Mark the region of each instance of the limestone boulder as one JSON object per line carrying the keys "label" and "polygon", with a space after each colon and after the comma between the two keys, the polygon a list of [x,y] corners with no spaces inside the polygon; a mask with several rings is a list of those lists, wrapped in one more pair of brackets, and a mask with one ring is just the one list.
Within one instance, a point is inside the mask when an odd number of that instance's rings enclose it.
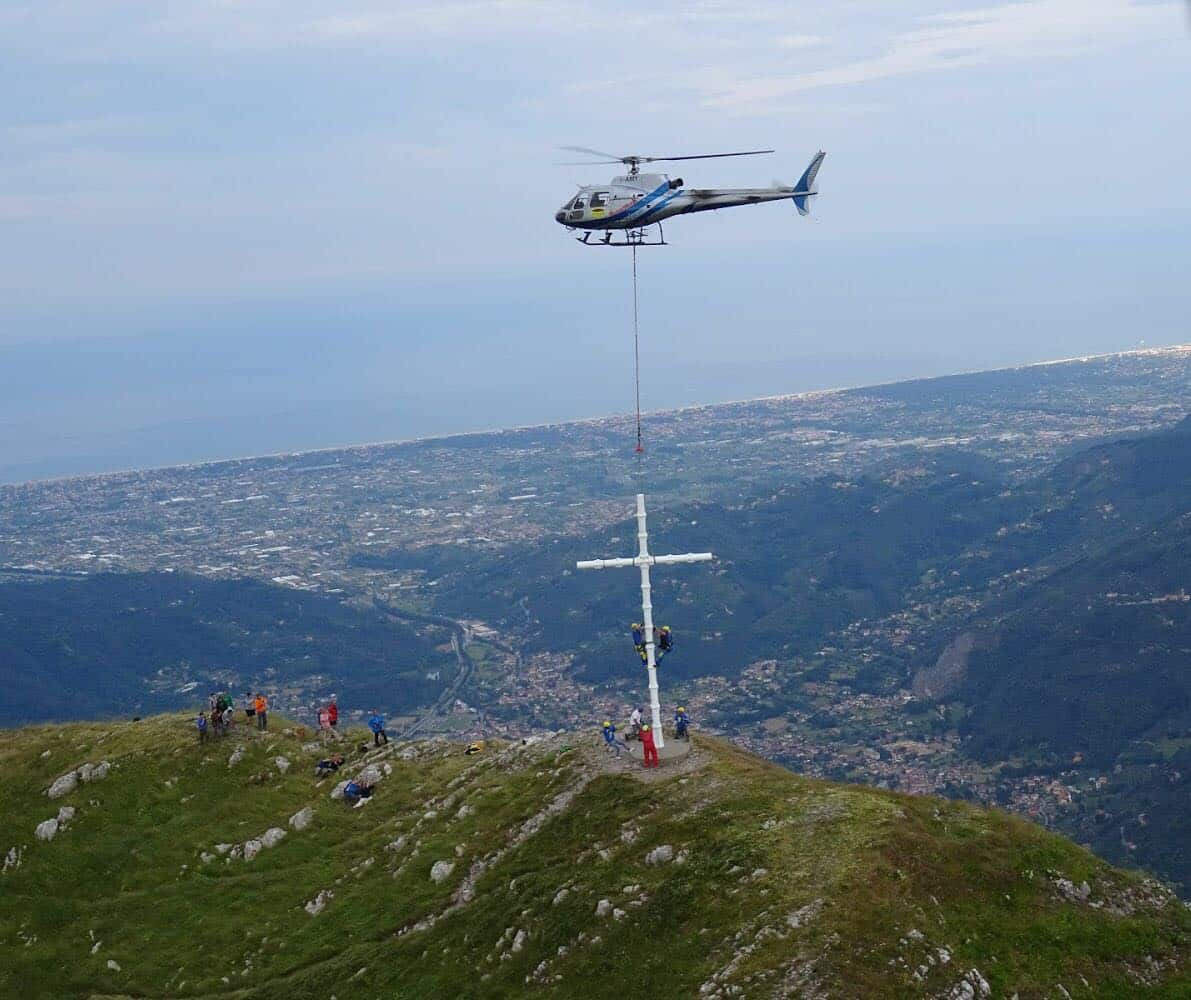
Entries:
{"label": "limestone boulder", "polygon": [[308,828],[312,824],[314,813],[312,807],[306,806],[290,817],[289,822],[290,827],[296,831],[302,831]]}
{"label": "limestone boulder", "polygon": [[74,791],[78,785],[78,772],[74,769],[65,774],[61,775],[52,783],[47,792],[48,797],[52,799],[59,798]]}

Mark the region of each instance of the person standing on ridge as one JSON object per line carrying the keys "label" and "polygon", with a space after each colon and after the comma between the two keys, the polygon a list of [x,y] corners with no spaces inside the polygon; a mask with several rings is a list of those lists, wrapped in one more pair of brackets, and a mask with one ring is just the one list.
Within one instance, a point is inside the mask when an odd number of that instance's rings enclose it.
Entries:
{"label": "person standing on ridge", "polygon": [[685,740],[689,740],[689,726],[690,720],[684,707],[679,706],[676,711],[674,717],[676,738]]}
{"label": "person standing on ridge", "polygon": [[205,712],[200,711],[195,721],[195,725],[197,730],[200,745],[206,744],[208,737],[208,720]]}
{"label": "person standing on ridge", "polygon": [[650,726],[647,724],[642,727],[641,735],[641,739],[643,746],[643,765],[646,769],[652,767],[656,768],[660,766],[658,754],[652,730]]}
{"label": "person standing on ridge", "polygon": [[258,730],[263,731],[267,731],[267,717],[268,703],[263,693],[258,692],[253,702],[253,706],[257,723]]}
{"label": "person standing on ridge", "polygon": [[327,708],[329,724],[333,732],[336,729],[339,715],[339,712],[335,695],[332,695],[329,704]]}
{"label": "person standing on ridge", "polygon": [[326,707],[318,711],[318,728],[321,741],[325,743],[331,738],[331,727],[329,711]]}
{"label": "person standing on ridge", "polygon": [[640,739],[642,724],[642,712],[639,707],[635,707],[630,717],[630,736],[634,739]]}
{"label": "person standing on ridge", "polygon": [[389,742],[385,728],[385,721],[383,716],[374,709],[368,721],[368,725],[374,736],[374,747],[379,747],[382,743],[386,744]]}

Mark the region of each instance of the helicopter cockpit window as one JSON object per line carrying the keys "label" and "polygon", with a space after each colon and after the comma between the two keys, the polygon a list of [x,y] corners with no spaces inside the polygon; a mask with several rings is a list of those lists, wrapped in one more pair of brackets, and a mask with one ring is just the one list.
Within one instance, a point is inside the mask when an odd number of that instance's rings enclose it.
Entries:
{"label": "helicopter cockpit window", "polygon": [[606,205],[610,192],[606,191],[598,191],[591,194],[591,208],[600,208]]}
{"label": "helicopter cockpit window", "polygon": [[586,206],[586,196],[582,194],[577,196],[571,205],[570,208],[574,210],[583,210]]}

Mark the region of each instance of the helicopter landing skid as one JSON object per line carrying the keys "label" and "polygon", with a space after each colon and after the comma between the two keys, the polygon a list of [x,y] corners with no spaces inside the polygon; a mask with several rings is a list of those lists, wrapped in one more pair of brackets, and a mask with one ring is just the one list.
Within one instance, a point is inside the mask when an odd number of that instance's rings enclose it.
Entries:
{"label": "helicopter landing skid", "polygon": [[[656,235],[649,232],[653,227],[644,227],[637,229],[617,230],[606,230],[600,239],[592,240],[596,233],[590,230],[584,232],[582,236],[576,236],[577,241],[587,246],[635,247],[642,246],[655,246],[668,245],[665,240],[661,224],[656,222]],[[621,240],[613,240],[617,232],[621,235]]]}

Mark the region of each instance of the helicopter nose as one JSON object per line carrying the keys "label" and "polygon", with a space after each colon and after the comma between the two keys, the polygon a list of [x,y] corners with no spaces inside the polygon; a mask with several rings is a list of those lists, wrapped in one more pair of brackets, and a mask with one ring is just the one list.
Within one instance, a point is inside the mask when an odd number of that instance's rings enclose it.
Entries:
{"label": "helicopter nose", "polygon": [[560,210],[555,215],[555,221],[559,223],[563,223],[566,217],[565,212]]}

